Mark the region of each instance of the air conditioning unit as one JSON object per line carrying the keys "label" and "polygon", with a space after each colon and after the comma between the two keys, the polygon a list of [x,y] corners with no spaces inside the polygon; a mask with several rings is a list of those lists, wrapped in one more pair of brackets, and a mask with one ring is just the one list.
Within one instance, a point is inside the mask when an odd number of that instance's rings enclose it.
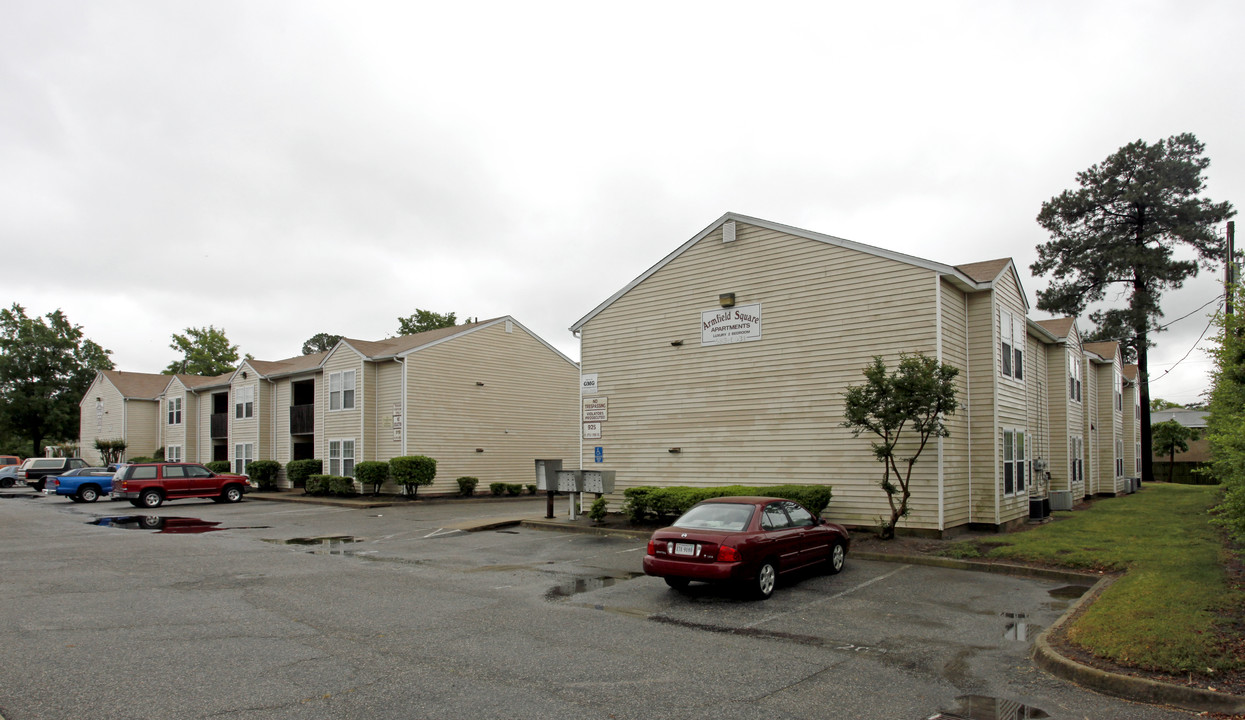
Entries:
{"label": "air conditioning unit", "polygon": [[1072,510],[1073,504],[1072,491],[1060,490],[1050,492],[1051,506],[1052,510],[1068,511]]}

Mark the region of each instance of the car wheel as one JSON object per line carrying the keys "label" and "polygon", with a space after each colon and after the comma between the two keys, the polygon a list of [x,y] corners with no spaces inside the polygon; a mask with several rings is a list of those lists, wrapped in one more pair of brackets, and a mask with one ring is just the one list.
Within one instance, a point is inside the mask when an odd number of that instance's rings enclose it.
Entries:
{"label": "car wheel", "polygon": [[0,480],[0,488],[6,488],[4,489],[12,488],[15,484],[13,478],[6,477]]}
{"label": "car wheel", "polygon": [[81,501],[91,503],[96,502],[99,497],[99,492],[94,486],[87,486],[79,489],[78,496]]}
{"label": "car wheel", "polygon": [[843,543],[836,542],[831,549],[827,564],[827,572],[830,574],[837,574],[843,569],[846,553],[846,549]]}
{"label": "car wheel", "polygon": [[241,501],[243,494],[242,489],[236,485],[231,485],[226,487],[221,497],[227,502],[234,503]]}
{"label": "car wheel", "polygon": [[681,590],[687,588],[690,582],[690,580],[686,578],[676,577],[665,577],[664,580],[668,586],[677,590]]}
{"label": "car wheel", "polygon": [[764,600],[769,598],[773,594],[777,579],[777,569],[772,561],[766,560],[760,566],[752,590],[754,596],[758,599]]}
{"label": "car wheel", "polygon": [[158,507],[162,504],[163,500],[162,496],[158,491],[149,489],[143,492],[140,496],[139,500],[142,507],[154,508]]}

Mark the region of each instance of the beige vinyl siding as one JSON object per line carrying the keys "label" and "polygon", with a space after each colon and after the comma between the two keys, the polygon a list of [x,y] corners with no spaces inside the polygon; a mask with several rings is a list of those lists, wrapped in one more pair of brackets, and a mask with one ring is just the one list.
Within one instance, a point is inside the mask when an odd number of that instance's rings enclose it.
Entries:
{"label": "beige vinyl siding", "polygon": [[1115,456],[1116,439],[1121,439],[1122,414],[1115,410],[1114,389],[1117,376],[1113,371],[1118,368],[1118,361],[1103,364],[1091,363],[1096,379],[1096,420],[1098,443],[1096,463],[1098,474],[1095,492],[1099,494],[1115,494],[1120,490],[1116,475]]}
{"label": "beige vinyl siding", "polygon": [[[1035,381],[1027,373],[1032,364],[1027,351],[1027,332],[1022,332],[1019,338],[1013,337],[1013,349],[1018,346],[1025,350],[1023,379],[1019,381],[1002,375],[1001,350],[1001,340],[996,333],[995,341],[996,362],[994,373],[998,395],[996,423],[999,435],[994,455],[1000,469],[997,477],[998,515],[997,523],[1003,524],[1028,515],[1028,492],[1015,492],[1011,495],[1004,495],[1005,488],[1001,466],[1004,442],[1003,430],[1017,430],[1025,432],[1025,442],[1024,453],[1027,460],[1033,457],[1029,447],[1031,413],[1028,406],[1029,398],[1029,386]],[[1013,326],[1018,323],[1024,326],[1026,315],[1026,307],[1014,275],[1008,271],[1001,274],[996,282],[994,295],[996,304],[994,323],[997,331],[1003,311],[1007,311],[1012,319]]]}
{"label": "beige vinyl siding", "polygon": [[289,377],[278,378],[273,383],[272,395],[273,401],[271,412],[274,437],[271,458],[281,464],[282,468],[279,474],[278,482],[285,483],[284,465],[292,459],[292,438],[290,432],[290,411],[292,396],[292,382]]}
{"label": "beige vinyl siding", "polygon": [[[264,412],[260,386],[266,383],[261,382],[255,370],[244,363],[233,377],[231,383],[228,409],[229,431],[228,457],[232,467],[236,467],[236,446],[240,444],[252,444],[251,460],[257,460],[265,457],[262,453],[261,422]],[[244,388],[252,388],[253,397],[251,418],[237,417],[237,403]],[[241,377],[243,372],[247,374],[246,378]]]}
{"label": "beige vinyl siding", "polygon": [[272,381],[261,378],[257,383],[254,416],[256,423],[256,434],[254,460],[275,458],[275,449],[274,386]]}
{"label": "beige vinyl siding", "polygon": [[[1084,374],[1084,391],[1083,395],[1084,415],[1083,425],[1085,440],[1084,446],[1085,462],[1085,489],[1086,497],[1099,493],[1100,481],[1100,459],[1099,448],[1102,442],[1101,429],[1098,421],[1099,405],[1098,389],[1099,383],[1095,364],[1086,357],[1082,362],[1082,370]],[[1106,439],[1110,441],[1109,431]]]}
{"label": "beige vinyl siding", "polygon": [[1068,351],[1065,343],[1049,344],[1044,347],[1046,371],[1044,375],[1048,434],[1050,483],[1049,490],[1068,490],[1070,482],[1070,435],[1075,434],[1069,432],[1070,406],[1068,375]]}
{"label": "beige vinyl siding", "polygon": [[373,423],[372,432],[372,442],[368,443],[368,460],[384,461],[402,455],[402,432],[400,426],[395,433],[394,422],[394,409],[396,404],[405,422],[405,410],[402,406],[402,381],[404,366],[402,362],[394,361],[387,361],[376,364],[372,387],[375,397],[370,406],[374,411],[369,413]]}
{"label": "beige vinyl siding", "polygon": [[129,399],[122,401],[126,430],[125,438],[127,442],[126,457],[151,457],[160,446],[160,403],[154,400]]}
{"label": "beige vinyl siding", "polygon": [[125,400],[113,384],[103,374],[98,374],[80,403],[80,418],[79,441],[81,456],[94,466],[102,463],[101,455],[94,445],[96,440],[109,440],[126,439],[126,429],[124,423],[124,408]]}
{"label": "beige vinyl siding", "polygon": [[971,382],[971,368],[968,351],[967,294],[944,279],[940,281],[942,323],[941,336],[941,361],[960,370],[956,380],[956,396],[960,404],[958,411],[947,417],[946,422],[950,436],[941,441],[943,488],[943,527],[955,527],[969,522],[970,489],[970,471],[969,464],[970,442],[969,431],[971,424],[968,393]]}
{"label": "beige vinyl siding", "polygon": [[375,449],[379,419],[382,410],[378,407],[376,390],[378,385],[379,363],[367,360],[363,365],[361,373],[358,377],[356,392],[356,401],[362,411],[361,418],[362,425],[360,436],[355,448],[355,463],[375,459]]}
{"label": "beige vinyl siding", "polygon": [[[871,525],[888,509],[878,484],[883,468],[871,455],[869,437],[855,438],[842,426],[842,395],[848,386],[863,382],[862,371],[873,355],[881,355],[893,367],[902,352],[936,353],[938,284],[932,271],[882,257],[739,223],[735,242],[721,243],[721,230],[709,234],[606,307],[582,327],[583,372],[599,374],[600,394],[610,402],[601,440],[584,441],[583,466],[617,470],[618,490],[639,485],[687,485],[813,483],[834,486],[830,517],[854,524]],[[762,304],[763,336],[759,341],[701,347],[700,313],[718,308],[718,295],[734,291],[737,305]],[[913,476],[908,527],[938,527],[936,451],[918,463]],[[593,464],[593,447],[603,446],[604,464]]]}
{"label": "beige vinyl siding", "polygon": [[406,413],[407,455],[426,455],[438,460],[436,483],[420,492],[457,493],[456,477],[467,476],[479,477],[481,492],[492,482],[535,484],[534,460],[538,458],[563,458],[565,467],[573,469],[579,446],[579,374],[576,366],[513,323],[506,333],[507,320],[414,352],[406,357],[407,396]]}
{"label": "beige vinyl siding", "polygon": [[[365,362],[359,354],[348,346],[341,345],[327,358],[323,366],[322,382],[317,382],[317,404],[324,411],[317,410],[317,429],[315,437],[318,451],[317,457],[323,460],[324,473],[329,473],[329,441],[334,440],[355,440],[354,453],[355,464],[367,458],[367,447],[363,433],[363,420],[369,386],[364,371]],[[355,392],[353,409],[329,410],[330,376],[334,373],[355,370]]]}
{"label": "beige vinyl siding", "polygon": [[1123,390],[1123,405],[1121,435],[1123,442],[1123,460],[1124,470],[1123,477],[1131,477],[1140,476],[1136,469],[1138,432],[1138,420],[1135,407],[1137,391],[1136,385],[1130,384]]}
{"label": "beige vinyl siding", "polygon": [[995,450],[1002,441],[998,428],[996,388],[999,382],[999,349],[997,341],[997,322],[992,293],[982,292],[968,295],[968,344],[970,363],[970,379],[969,400],[971,407],[971,448],[970,452],[971,492],[970,523],[998,524],[997,506],[999,453]]}
{"label": "beige vinyl siding", "polygon": [[[1081,437],[1081,457],[1083,476],[1073,484],[1070,479],[1070,461],[1063,470],[1070,482],[1063,487],[1072,491],[1074,500],[1085,496],[1085,475],[1089,464],[1086,456],[1089,447],[1086,426],[1084,371],[1085,367],[1084,354],[1079,332],[1074,324],[1069,333],[1066,345],[1063,370],[1064,376],[1064,394],[1068,415],[1066,423],[1068,439],[1067,444],[1068,458],[1071,459],[1072,447],[1071,436]],[[1081,400],[1073,401],[1068,393],[1068,364],[1069,360],[1080,364],[1081,369],[1082,389]]]}
{"label": "beige vinyl siding", "polygon": [[[184,462],[196,461],[198,440],[197,433],[198,423],[196,397],[176,376],[170,383],[161,399],[161,415],[158,421],[162,424],[163,446],[167,449],[171,445],[181,445],[181,457]],[[181,423],[177,425],[168,424],[169,404],[181,399]]]}
{"label": "beige vinyl siding", "polygon": [[1049,464],[1052,441],[1049,394],[1047,390],[1048,358],[1045,345],[1032,336],[1027,334],[1026,366],[1027,412],[1029,435],[1027,440],[1028,474],[1026,481],[1029,496],[1040,497],[1039,490],[1047,490],[1044,474],[1035,469],[1035,460],[1045,460]]}

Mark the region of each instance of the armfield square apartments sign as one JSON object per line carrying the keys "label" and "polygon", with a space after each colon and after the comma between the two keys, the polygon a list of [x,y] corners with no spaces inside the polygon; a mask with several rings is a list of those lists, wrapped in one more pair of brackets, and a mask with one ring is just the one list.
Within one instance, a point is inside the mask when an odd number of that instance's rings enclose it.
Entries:
{"label": "armfield square apartments sign", "polygon": [[701,313],[701,346],[729,344],[762,339],[761,304],[752,304],[706,311]]}

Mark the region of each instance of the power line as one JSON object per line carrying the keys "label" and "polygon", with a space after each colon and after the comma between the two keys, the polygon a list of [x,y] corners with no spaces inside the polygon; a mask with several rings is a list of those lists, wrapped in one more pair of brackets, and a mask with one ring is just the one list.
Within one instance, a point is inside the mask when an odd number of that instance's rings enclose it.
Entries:
{"label": "power line", "polygon": [[1170,367],[1161,375],[1156,378],[1149,379],[1147,383],[1152,383],[1164,377],[1171,372],[1185,360],[1200,343],[1211,326],[1218,317],[1220,313],[1216,312],[1212,317],[1192,347],[1187,351],[1183,357]]}

